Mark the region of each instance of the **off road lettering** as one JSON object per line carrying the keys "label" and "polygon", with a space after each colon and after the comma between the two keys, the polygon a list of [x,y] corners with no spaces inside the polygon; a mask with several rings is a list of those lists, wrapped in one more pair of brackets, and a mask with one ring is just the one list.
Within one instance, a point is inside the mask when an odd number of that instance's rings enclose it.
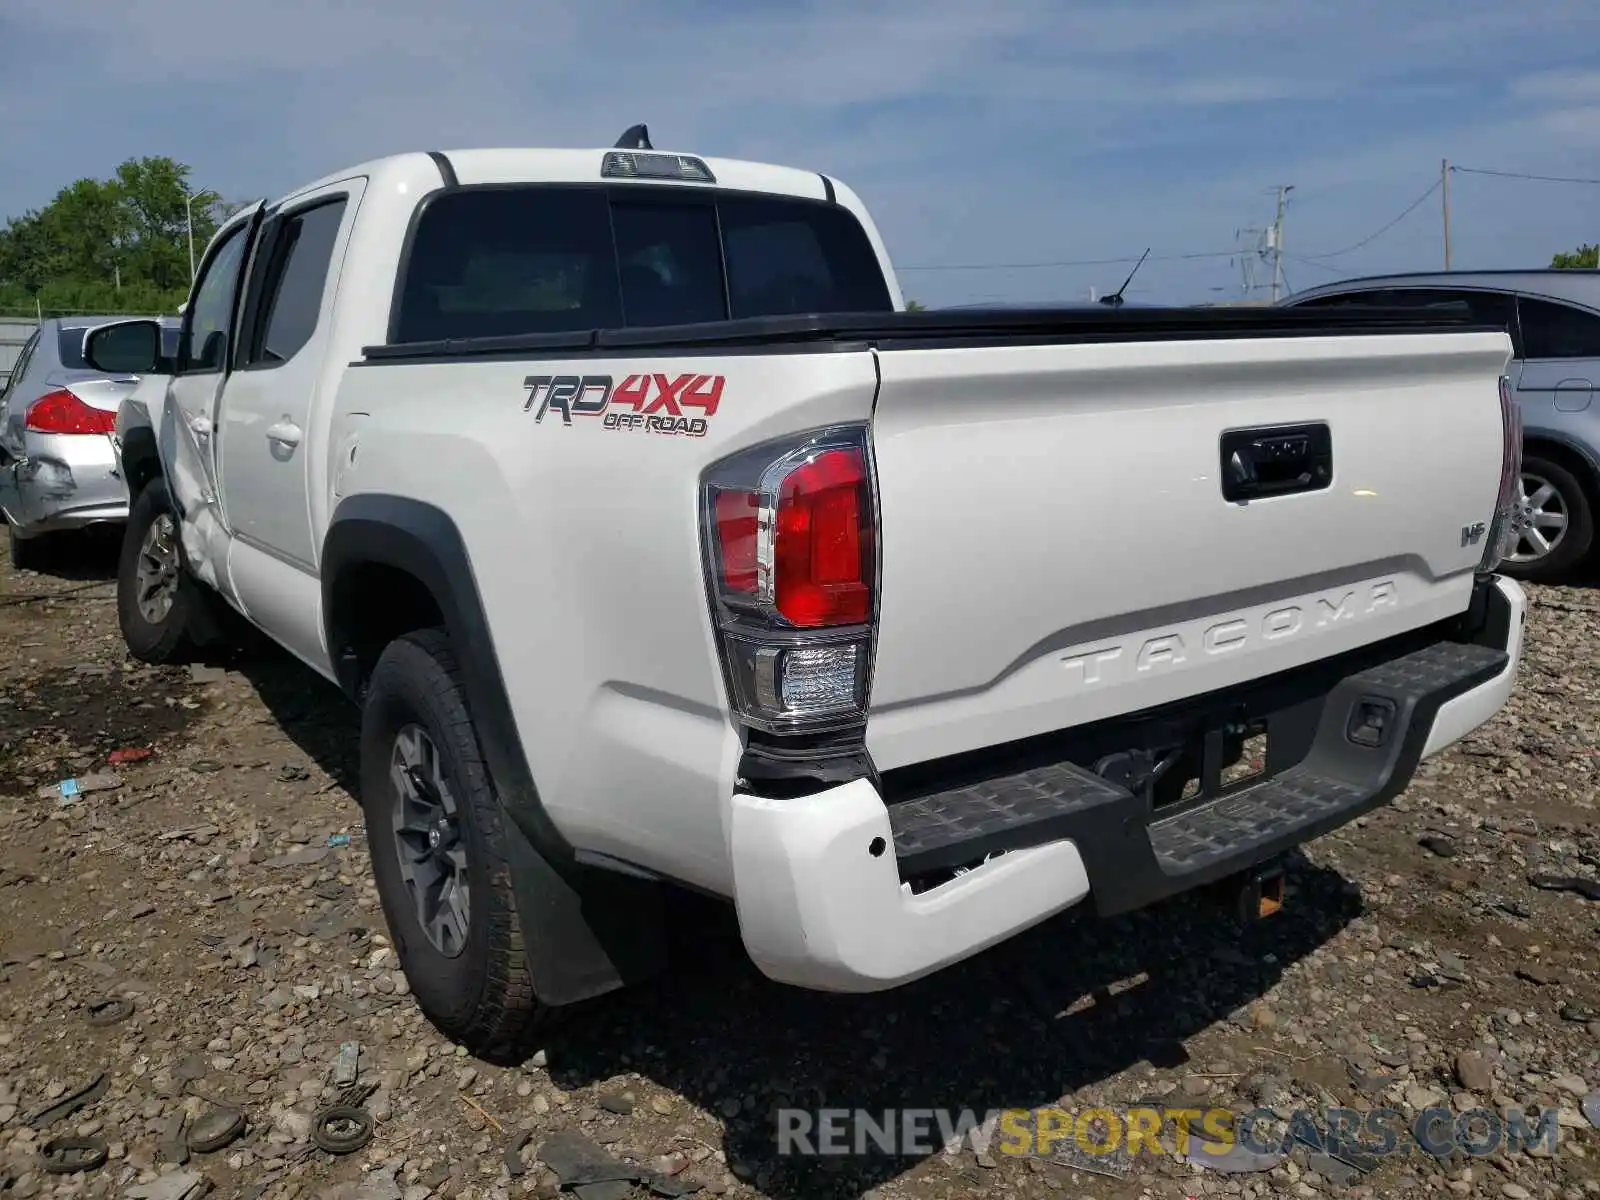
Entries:
{"label": "off road lettering", "polygon": [[[718,410],[725,382],[724,376],[690,372],[671,376],[661,373],[630,374],[617,383],[608,375],[529,375],[522,383],[528,394],[522,409],[526,412],[536,408],[535,423],[541,423],[550,412],[560,413],[562,425],[572,426],[574,417],[602,417],[601,426],[608,430],[636,430],[670,436],[703,437],[708,430],[708,419]],[[700,414],[689,417],[684,410]]]}
{"label": "off road lettering", "polygon": [[697,437],[707,433],[708,423],[702,418],[645,416],[641,414],[621,412],[610,412],[605,415],[602,424],[607,430],[640,430],[659,434]]}

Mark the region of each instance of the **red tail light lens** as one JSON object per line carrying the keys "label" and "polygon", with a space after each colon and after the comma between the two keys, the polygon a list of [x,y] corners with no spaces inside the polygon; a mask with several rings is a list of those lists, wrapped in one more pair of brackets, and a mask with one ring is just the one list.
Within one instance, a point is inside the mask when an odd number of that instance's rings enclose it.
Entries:
{"label": "red tail light lens", "polygon": [[778,734],[859,725],[865,716],[876,590],[876,518],[865,426],[838,426],[752,448],[712,466],[703,480],[706,566],[733,706],[747,725]]}
{"label": "red tail light lens", "polygon": [[711,515],[715,535],[717,587],[725,600],[736,605],[744,601],[763,606],[794,628],[813,629],[864,624],[871,620],[875,566],[871,485],[864,452],[859,446],[843,445],[812,451],[771,468],[756,486],[748,488],[714,486]]}
{"label": "red tail light lens", "polygon": [[70,391],[62,389],[46,393],[27,408],[24,426],[31,431],[54,434],[109,434],[115,431],[117,413],[93,408]]}
{"label": "red tail light lens", "polygon": [[715,497],[714,518],[720,553],[719,573],[721,586],[726,592],[736,595],[754,597],[758,591],[758,552],[759,498],[754,492],[736,491],[722,491]]}
{"label": "red tail light lens", "polygon": [[867,468],[861,450],[852,447],[827,450],[787,475],[782,484],[775,516],[774,555],[774,604],[780,614],[793,625],[802,629],[861,624],[871,619],[872,521]]}

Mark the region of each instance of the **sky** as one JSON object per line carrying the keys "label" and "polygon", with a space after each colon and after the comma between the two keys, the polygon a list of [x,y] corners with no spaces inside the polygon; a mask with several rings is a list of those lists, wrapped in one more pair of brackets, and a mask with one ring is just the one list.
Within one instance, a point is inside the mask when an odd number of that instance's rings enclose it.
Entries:
{"label": "sky", "polygon": [[1144,304],[1239,299],[1248,259],[1261,286],[1272,271],[1250,247],[1273,218],[1279,185],[1289,185],[1283,240],[1286,290],[1366,273],[1443,267],[1442,194],[1437,190],[1375,238],[1435,183],[1449,158],[1453,265],[1458,269],[1548,265],[1550,254],[1600,239],[1600,185],[1507,178],[1479,171],[1600,179],[1600,4],[1592,0],[991,0],[739,0],[647,4],[634,0],[280,0],[257,6],[214,0],[4,0],[0,19],[0,217],[20,215],[80,176],[106,177],[125,158],[164,153],[192,166],[195,183],[236,201],[277,195],[332,171],[391,152],[476,146],[610,146],[629,124],[646,122],[656,147],[774,162],[830,173],[854,187],[873,211],[907,295],[932,306],[1079,300],[1117,288],[1141,251],[1152,251],[1126,295]]}

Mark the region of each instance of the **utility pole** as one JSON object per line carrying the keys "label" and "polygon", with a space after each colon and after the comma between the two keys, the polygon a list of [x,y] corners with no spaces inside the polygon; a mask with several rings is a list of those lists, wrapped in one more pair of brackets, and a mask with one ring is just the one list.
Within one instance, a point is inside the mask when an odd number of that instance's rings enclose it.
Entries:
{"label": "utility pole", "polygon": [[1442,159],[1441,166],[1444,266],[1447,272],[1452,269],[1451,234],[1451,216],[1449,186],[1450,167],[1447,159]]}
{"label": "utility pole", "polygon": [[1275,219],[1271,231],[1271,246],[1273,262],[1273,270],[1271,286],[1271,299],[1274,304],[1279,300],[1283,284],[1282,258],[1283,254],[1283,227],[1288,193],[1293,190],[1293,185],[1280,185],[1277,190],[1277,206]]}
{"label": "utility pole", "polygon": [[1240,245],[1241,251],[1238,257],[1238,264],[1241,270],[1241,298],[1249,300],[1257,289],[1256,270],[1258,260],[1265,256],[1268,231],[1256,227],[1252,227],[1236,231],[1236,240]]}

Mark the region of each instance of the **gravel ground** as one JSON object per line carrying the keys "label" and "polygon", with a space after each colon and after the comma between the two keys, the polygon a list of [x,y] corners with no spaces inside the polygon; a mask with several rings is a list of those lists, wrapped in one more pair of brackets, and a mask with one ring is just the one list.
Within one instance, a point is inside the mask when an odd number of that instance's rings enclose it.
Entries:
{"label": "gravel ground", "polygon": [[[661,1194],[914,1197],[1463,1196],[1600,1196],[1600,1139],[1583,1112],[1600,1077],[1600,885],[1552,886],[1597,878],[1600,848],[1595,829],[1600,600],[1592,589],[1533,588],[1529,653],[1514,700],[1493,724],[1429,766],[1395,805],[1313,844],[1292,862],[1285,912],[1246,929],[1191,896],[1105,923],[1070,914],[935,978],[877,998],[828,997],[770,985],[746,962],[726,910],[684,898],[672,974],[578,1013],[520,1068],[490,1068],[440,1039],[415,1011],[386,940],[351,794],[355,710],[301,667],[273,654],[192,669],[148,669],[128,660],[116,631],[108,546],[86,542],[72,568],[0,579],[0,1195],[350,1197],[558,1195],[561,1149],[581,1133],[597,1153],[650,1170]],[[965,1146],[921,1157],[783,1158],[773,1148],[776,1107],[1121,1108],[1151,1098],[1175,1107],[1399,1109],[1555,1110],[1560,1144],[1438,1159],[1416,1151],[1349,1163],[1300,1145],[1250,1174],[1146,1155],[1136,1160],[1019,1156]],[[342,1097],[341,1047],[352,1045],[375,1132],[366,1148],[340,1156],[311,1144],[312,1112]],[[44,1174],[41,1145],[62,1135],[104,1138],[110,1161],[79,1175]],[[63,801],[40,787],[109,771],[118,785]],[[244,1110],[245,1132],[209,1153],[183,1143],[226,1126],[230,1107]],[[612,1181],[569,1190],[581,1200],[643,1196],[646,1188]],[[104,1078],[85,1105],[52,1121],[42,1111]],[[101,997],[131,998],[130,1015],[98,1006]],[[505,1150],[526,1135],[516,1175]],[[116,750],[151,753],[108,766]]]}

